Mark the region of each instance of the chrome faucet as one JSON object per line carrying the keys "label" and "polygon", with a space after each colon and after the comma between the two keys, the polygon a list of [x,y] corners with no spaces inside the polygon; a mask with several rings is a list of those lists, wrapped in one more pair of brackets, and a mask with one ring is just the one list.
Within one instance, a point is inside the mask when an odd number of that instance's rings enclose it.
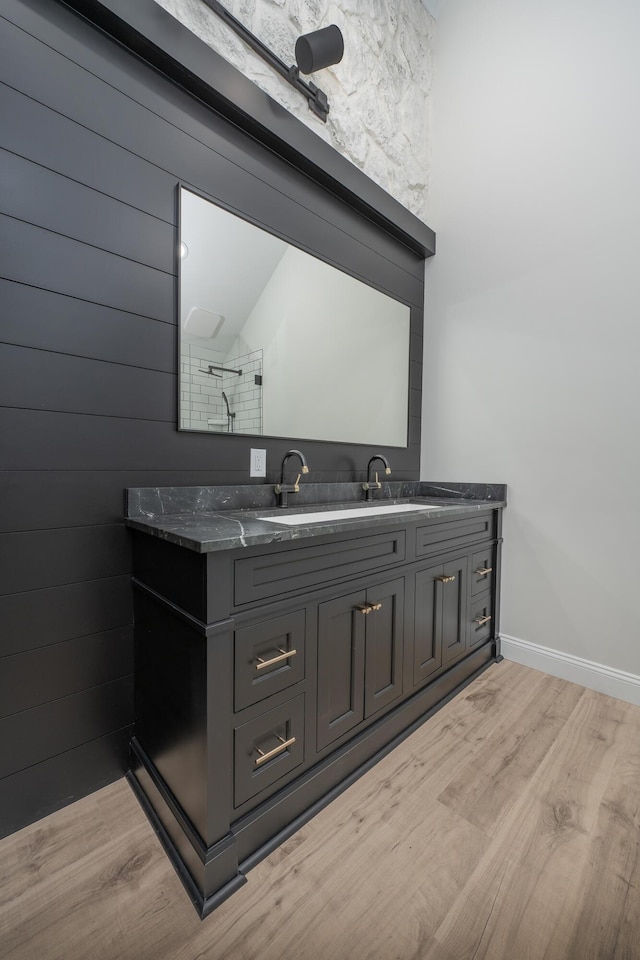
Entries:
{"label": "chrome faucet", "polygon": [[[281,478],[279,483],[275,485],[274,489],[278,499],[278,505],[281,507],[287,507],[287,497],[289,493],[295,493],[299,492],[299,482],[302,474],[307,474],[309,470],[306,460],[302,452],[296,449],[290,449],[283,457],[281,468]],[[294,484],[285,484],[285,466],[287,462],[293,456],[297,456],[301,464],[301,473],[298,473]]]}
{"label": "chrome faucet", "polygon": [[367,481],[361,485],[365,493],[365,498],[368,502],[373,499],[373,493],[374,489],[381,489],[382,484],[379,480],[377,470],[375,473],[375,480],[372,480],[371,474],[372,472],[372,464],[377,460],[381,461],[384,466],[386,475],[391,474],[391,469],[385,456],[377,454],[370,458],[367,469]]}

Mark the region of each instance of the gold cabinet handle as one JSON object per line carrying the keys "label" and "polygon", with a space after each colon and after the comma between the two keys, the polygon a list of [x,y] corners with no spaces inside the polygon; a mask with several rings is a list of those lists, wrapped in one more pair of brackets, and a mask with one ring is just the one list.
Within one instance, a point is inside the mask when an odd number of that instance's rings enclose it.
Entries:
{"label": "gold cabinet handle", "polygon": [[266,753],[256,746],[255,750],[261,755],[255,759],[255,766],[257,767],[285,751],[290,746],[296,742],[296,738],[295,736],[287,740],[279,736],[277,738],[281,741],[279,745]]}
{"label": "gold cabinet handle", "polygon": [[480,577],[484,577],[486,576],[493,571],[493,568],[489,567],[488,568],[484,567],[486,568],[480,568],[475,571],[476,575]]}
{"label": "gold cabinet handle", "polygon": [[481,617],[476,617],[474,621],[478,626],[481,626],[489,622],[493,618],[490,616],[479,616]]}
{"label": "gold cabinet handle", "polygon": [[436,577],[435,579],[443,583],[448,583],[453,582],[457,579],[455,575],[450,575],[448,576],[444,576]]}
{"label": "gold cabinet handle", "polygon": [[357,611],[365,615],[380,610],[382,607],[382,602],[375,603],[369,603],[362,605],[357,605],[355,608]]}
{"label": "gold cabinet handle", "polygon": [[279,655],[274,657],[269,660],[265,660],[260,657],[256,657],[256,670],[258,671],[262,670],[296,655],[297,651],[296,649],[285,651],[279,648]]}

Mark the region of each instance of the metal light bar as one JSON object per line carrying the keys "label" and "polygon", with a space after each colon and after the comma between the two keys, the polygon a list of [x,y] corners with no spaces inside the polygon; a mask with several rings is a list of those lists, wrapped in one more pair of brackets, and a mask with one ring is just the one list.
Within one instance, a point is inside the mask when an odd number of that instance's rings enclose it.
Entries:
{"label": "metal light bar", "polygon": [[278,57],[260,40],[254,35],[239,21],[217,0],[203,0],[201,1],[215,13],[249,46],[278,73],[307,99],[309,107],[322,121],[326,122],[330,107],[326,94],[312,83],[304,80],[300,77],[299,69],[296,65],[288,66]]}

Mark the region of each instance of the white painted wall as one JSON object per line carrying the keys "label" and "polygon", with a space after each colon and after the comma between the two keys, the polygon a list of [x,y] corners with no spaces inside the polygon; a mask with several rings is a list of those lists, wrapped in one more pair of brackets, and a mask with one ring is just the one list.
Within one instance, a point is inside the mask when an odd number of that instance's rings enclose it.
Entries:
{"label": "white painted wall", "polygon": [[406,441],[410,310],[407,306],[294,247],[288,247],[247,320],[238,340],[238,349],[264,349],[263,420],[265,434],[316,439],[399,445]]}
{"label": "white painted wall", "polygon": [[422,475],[437,480],[507,481],[510,504],[505,514],[502,633],[640,676],[640,620],[638,543],[640,539],[640,91],[640,4],[635,0],[450,0],[440,8],[435,51],[434,124],[431,225],[437,230],[438,252],[427,268]]}

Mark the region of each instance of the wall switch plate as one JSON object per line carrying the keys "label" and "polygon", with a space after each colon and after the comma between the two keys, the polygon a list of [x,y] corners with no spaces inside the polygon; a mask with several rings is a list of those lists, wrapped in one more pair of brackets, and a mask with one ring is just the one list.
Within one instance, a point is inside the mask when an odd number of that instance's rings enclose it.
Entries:
{"label": "wall switch plate", "polygon": [[266,477],[266,449],[254,449],[252,448],[250,452],[250,477]]}

